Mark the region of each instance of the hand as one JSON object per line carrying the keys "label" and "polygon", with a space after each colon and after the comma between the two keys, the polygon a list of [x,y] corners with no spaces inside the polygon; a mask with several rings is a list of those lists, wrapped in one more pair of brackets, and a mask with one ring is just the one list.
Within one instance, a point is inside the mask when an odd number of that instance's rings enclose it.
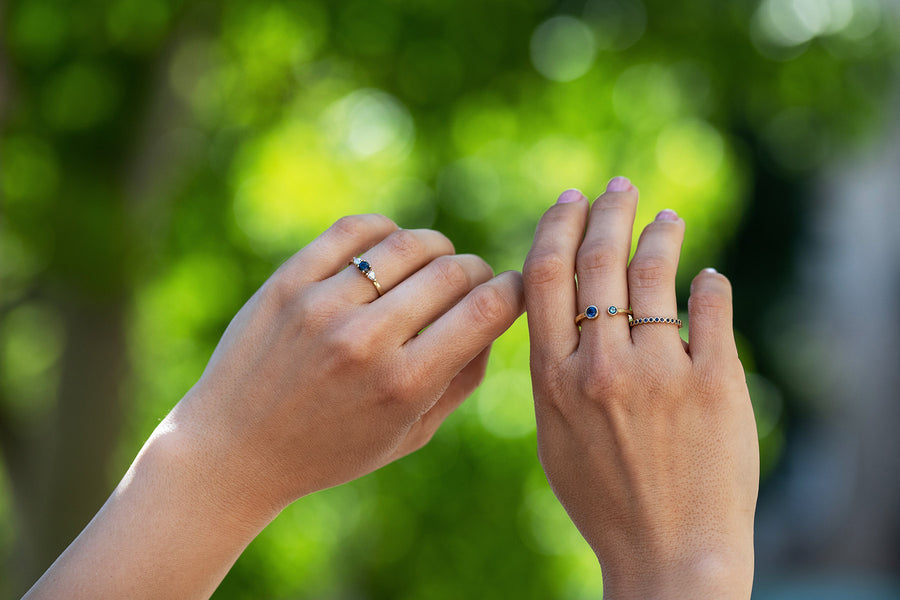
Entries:
{"label": "hand", "polygon": [[[493,277],[489,265],[474,255],[453,255],[454,247],[443,235],[431,230],[401,230],[385,216],[367,215],[343,218],[288,261],[252,297],[230,324],[199,381],[156,429],[109,500],[83,532],[25,596],[29,600],[48,598],[209,598],[242,550],[279,511],[300,496],[359,477],[424,445],[447,416],[473,391],[484,375],[490,345],[523,311],[521,275],[512,272]],[[364,252],[385,295],[355,267],[347,267],[348,259]]]}
{"label": "hand", "polygon": [[[477,387],[484,375],[490,345],[523,311],[520,274],[511,271],[494,278],[491,268],[475,255],[453,255],[454,247],[444,235],[432,230],[402,230],[382,215],[365,215],[343,218],[281,267],[236,316],[219,344],[202,378],[168,418],[172,428],[185,431],[178,443],[189,443],[213,462],[222,465],[245,497],[275,512],[305,494],[357,478],[423,446],[447,416]],[[363,252],[385,295],[380,298],[375,286],[347,260]]]}
{"label": "hand", "polygon": [[[675,277],[685,224],[673,211],[663,211],[642,233],[632,260],[628,263],[638,192],[625,178],[616,178],[592,206],[578,191],[570,190],[542,218],[523,271],[530,333],[539,456],[553,490],[597,556],[603,571],[604,598],[749,598],[753,575],[753,521],[758,485],[758,444],[751,404],[733,336],[730,285],[725,277],[707,269],[695,278],[689,303],[690,344],[683,344],[675,324],[653,323],[629,327],[628,316],[606,314],[607,307],[633,308],[635,317],[677,317]],[[599,316],[576,327],[573,318],[591,304],[599,307]]]}

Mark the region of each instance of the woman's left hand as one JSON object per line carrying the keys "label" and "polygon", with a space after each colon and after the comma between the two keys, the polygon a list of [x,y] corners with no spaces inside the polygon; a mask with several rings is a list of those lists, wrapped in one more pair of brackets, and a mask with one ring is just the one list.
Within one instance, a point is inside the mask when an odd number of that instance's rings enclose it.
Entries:
{"label": "woman's left hand", "polygon": [[[231,322],[200,380],[157,428],[112,496],[87,528],[34,587],[26,598],[207,598],[244,548],[286,505],[303,495],[357,478],[424,445],[447,416],[477,387],[484,374],[490,345],[523,311],[521,274],[509,271],[494,278],[491,268],[477,256],[456,254],[448,238],[432,230],[402,230],[381,214],[344,217],[289,260],[256,293]],[[378,286],[348,260],[364,252]]]}

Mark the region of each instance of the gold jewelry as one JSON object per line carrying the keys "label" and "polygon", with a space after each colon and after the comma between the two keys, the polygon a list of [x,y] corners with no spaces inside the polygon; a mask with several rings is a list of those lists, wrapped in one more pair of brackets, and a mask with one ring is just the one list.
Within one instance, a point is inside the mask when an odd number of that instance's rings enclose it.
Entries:
{"label": "gold jewelry", "polygon": [[354,257],[348,264],[356,267],[374,286],[379,296],[383,295],[382,289],[380,284],[377,280],[373,270],[368,262],[357,257]]}
{"label": "gold jewelry", "polygon": [[663,317],[646,317],[638,319],[632,319],[629,324],[632,328],[638,325],[658,323],[661,324],[673,324],[677,325],[678,329],[682,328],[683,324],[681,320],[677,318]]}
{"label": "gold jewelry", "polygon": [[[595,319],[599,316],[600,312],[597,306],[591,305],[585,309],[585,311],[576,316],[575,321],[576,326],[580,325],[582,321],[586,319],[591,320]],[[631,315],[633,314],[631,310],[617,307],[615,306],[609,306],[606,311],[608,315],[613,316],[618,314]]]}

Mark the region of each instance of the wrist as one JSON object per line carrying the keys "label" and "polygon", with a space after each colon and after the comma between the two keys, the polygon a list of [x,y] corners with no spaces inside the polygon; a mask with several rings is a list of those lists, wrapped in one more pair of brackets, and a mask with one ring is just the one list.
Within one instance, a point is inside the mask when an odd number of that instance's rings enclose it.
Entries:
{"label": "wrist", "polygon": [[283,508],[265,496],[257,483],[260,474],[238,463],[238,452],[225,447],[225,443],[212,436],[200,435],[198,431],[178,424],[172,413],[160,425],[141,450],[132,468],[134,479],[142,478],[156,487],[164,490],[169,499],[191,513],[193,519],[215,528],[223,535],[249,541],[263,529]]}
{"label": "wrist", "polygon": [[686,598],[714,598],[746,600],[750,598],[753,580],[753,552],[751,543],[748,551],[690,551],[686,549],[681,555],[667,559],[650,559],[646,557],[623,561],[624,556],[619,556],[612,562],[601,561],[604,596],[604,600],[622,600],[639,599],[646,600]]}

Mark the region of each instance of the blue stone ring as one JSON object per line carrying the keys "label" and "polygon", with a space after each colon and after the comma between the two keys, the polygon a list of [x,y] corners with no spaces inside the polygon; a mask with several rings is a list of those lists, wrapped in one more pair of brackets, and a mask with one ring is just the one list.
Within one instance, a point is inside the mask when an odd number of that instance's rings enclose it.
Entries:
{"label": "blue stone ring", "polygon": [[368,262],[357,257],[354,257],[348,264],[356,267],[374,286],[379,296],[383,294],[381,286],[377,280],[374,272],[371,266]]}
{"label": "blue stone ring", "polygon": [[[576,316],[575,321],[576,326],[580,326],[581,322],[585,320],[585,319],[590,320],[596,319],[599,315],[600,311],[598,307],[594,305],[590,305],[585,310],[585,311]],[[615,316],[620,314],[625,315],[632,315],[632,311],[629,309],[620,308],[615,306],[609,306],[606,310],[607,314],[611,316]]]}

